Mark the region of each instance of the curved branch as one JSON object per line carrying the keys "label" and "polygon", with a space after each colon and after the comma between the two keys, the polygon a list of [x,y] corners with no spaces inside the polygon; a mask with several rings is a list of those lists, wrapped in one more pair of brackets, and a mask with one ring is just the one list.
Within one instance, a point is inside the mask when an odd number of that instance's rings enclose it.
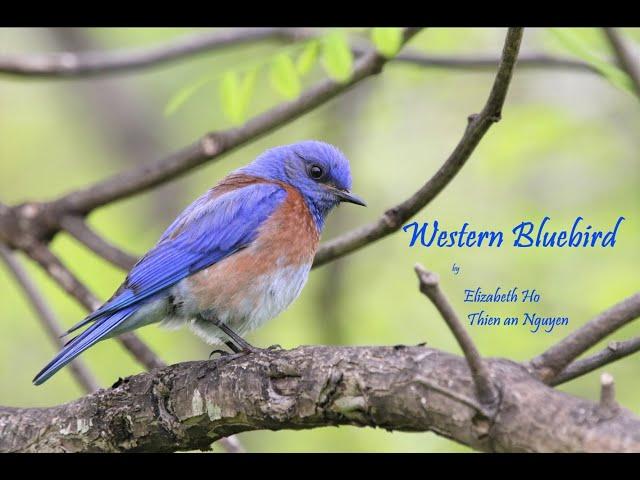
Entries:
{"label": "curved branch", "polygon": [[[48,275],[70,295],[74,298],[90,312],[99,307],[101,303],[75,275],[45,246],[40,244],[34,244],[25,250],[26,254],[39,264]],[[121,335],[117,339],[133,356],[136,360],[148,370],[166,365],[154,352],[133,333],[129,332]]]}
{"label": "curved branch", "polygon": [[[460,70],[483,71],[495,71],[500,62],[500,57],[485,55],[459,55],[455,56],[427,54],[412,50],[399,53],[393,60],[393,63],[403,63],[427,67],[435,67]],[[582,72],[599,73],[599,71],[586,62],[569,58],[558,57],[541,53],[519,54],[518,63],[518,69],[540,69],[553,68],[564,69]]]}
{"label": "curved branch", "polygon": [[[4,260],[19,286],[20,285],[29,301],[39,318],[42,326],[49,337],[57,347],[62,347],[63,343],[60,338],[63,332],[63,330],[56,318],[54,314],[35,284],[19,261],[10,250],[0,243],[0,256]],[[69,367],[73,377],[85,392],[91,392],[96,391],[99,387],[97,382],[85,364],[81,359],[76,359],[70,363]]]}
{"label": "curved branch", "polygon": [[[165,158],[156,162],[144,164],[126,172],[121,173],[81,190],[75,191],[53,202],[54,207],[70,213],[85,214],[102,205],[140,193],[168,180],[176,177],[208,161],[216,159],[238,147],[286,124],[342,93],[361,81],[380,72],[387,59],[376,52],[371,51],[357,61],[350,80],[344,83],[339,83],[329,79],[323,81],[303,92],[297,99],[280,104],[265,112],[252,118],[241,127],[207,134],[203,138]],[[407,28],[404,32],[405,43],[421,29]]]}
{"label": "curved branch", "polygon": [[586,358],[577,360],[571,363],[548,383],[554,386],[561,384],[584,375],[596,369],[614,362],[620,359],[640,351],[640,336],[630,340],[612,342],[604,349]]}
{"label": "curved branch", "polygon": [[[311,29],[301,28],[243,28],[224,32],[217,31],[188,35],[177,39],[163,45],[115,51],[95,51],[79,53],[62,52],[58,53],[23,55],[0,55],[0,74],[18,77],[61,79],[91,77],[102,75],[124,73],[184,60],[226,47],[257,42],[270,39],[278,40],[297,41],[318,37],[317,33]],[[404,63],[429,68],[441,68],[480,71],[492,71],[500,64],[500,58],[481,54],[467,55],[439,55],[427,54],[417,51],[407,51],[396,55],[391,61],[395,63]],[[595,73],[600,73],[586,62],[569,58],[558,57],[542,53],[530,53],[521,55],[518,66],[522,69],[564,69]],[[354,54],[359,55],[367,52],[370,47],[363,42],[358,42],[351,46]]]}
{"label": "curved branch", "polygon": [[104,390],[67,404],[49,408],[0,408],[0,451],[76,452],[167,451],[206,449],[218,438],[243,431],[263,429],[305,429],[334,425],[370,426],[403,431],[431,431],[483,451],[640,451],[640,420],[627,410],[605,413],[597,404],[556,391],[533,378],[522,366],[506,360],[489,360],[487,364],[493,378],[501,378],[500,402],[494,416],[486,418],[474,408],[441,391],[443,387],[464,397],[472,397],[474,386],[464,358],[423,347],[323,347],[317,346],[285,351],[268,351],[212,361],[188,362],[127,378],[115,388]]}
{"label": "curved branch", "polygon": [[88,226],[83,218],[75,216],[67,216],[62,218],[61,222],[61,227],[77,240],[99,256],[118,267],[124,270],[130,270],[137,261],[137,258],[121,250],[108,242],[103,238],[97,234]]}
{"label": "curved branch", "polygon": [[631,80],[636,95],[640,98],[640,61],[637,56],[634,56],[629,46],[616,29],[607,27],[604,31],[607,38],[616,57],[618,63],[623,70],[627,73]]}
{"label": "curved branch", "polygon": [[640,317],[640,291],[606,310],[592,320],[573,332],[538,356],[531,360],[530,367],[535,371],[539,378],[546,382],[552,382],[555,377],[576,358],[587,350],[612,333],[636,318]]}
{"label": "curved branch", "polygon": [[110,52],[60,53],[25,56],[0,56],[0,74],[22,77],[26,76],[33,77],[61,78],[91,76],[116,73],[141,69],[175,61],[228,46],[254,42],[279,36],[283,29],[277,28],[244,28],[225,31],[217,31],[191,35],[170,42],[164,45]]}
{"label": "curved branch", "polygon": [[462,138],[450,156],[430,180],[410,198],[390,209],[377,221],[354,230],[321,245],[315,257],[314,268],[352,252],[397,231],[404,223],[432,201],[449,183],[462,168],[493,123],[500,119],[502,109],[515,66],[523,33],[523,28],[510,28],[507,34],[500,64],[493,86],[486,103],[480,114],[472,115]]}

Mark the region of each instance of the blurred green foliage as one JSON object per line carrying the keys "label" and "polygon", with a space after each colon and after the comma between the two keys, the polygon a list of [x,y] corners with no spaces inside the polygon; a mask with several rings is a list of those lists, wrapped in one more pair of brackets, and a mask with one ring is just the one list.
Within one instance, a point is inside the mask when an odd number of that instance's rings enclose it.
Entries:
{"label": "blurred green foliage", "polygon": [[[418,291],[413,266],[417,261],[440,274],[443,288],[462,316],[474,310],[462,302],[464,288],[536,288],[543,298],[537,310],[540,315],[567,314],[571,325],[535,335],[523,328],[468,327],[482,354],[526,361],[601,311],[638,290],[640,259],[640,135],[640,106],[637,99],[594,74],[574,71],[517,69],[500,122],[488,134],[457,178],[416,219],[421,222],[437,219],[448,229],[469,221],[474,227],[508,230],[521,221],[551,216],[554,225],[567,225],[579,214],[596,226],[610,226],[620,214],[626,217],[615,248],[609,249],[445,249],[407,248],[409,236],[400,232],[333,264],[314,271],[300,298],[285,313],[248,337],[257,345],[279,344],[286,348],[338,338],[343,344],[416,344],[426,340],[430,346],[459,354],[457,345],[433,306]],[[158,189],[102,208],[91,215],[89,223],[109,240],[138,255],[147,250],[178,212],[230,170],[245,164],[268,147],[312,137],[337,144],[351,158],[355,191],[369,201],[368,209],[342,207],[329,218],[325,239],[378,218],[383,211],[414,192],[436,171],[458,141],[466,125],[466,116],[481,109],[494,78],[491,73],[430,69],[390,63],[382,74],[275,132]],[[101,115],[79,94],[80,86],[93,86],[98,95],[107,94],[105,86],[114,85],[130,90],[138,105],[114,105],[114,109],[145,107],[148,126],[165,152],[175,151],[208,131],[229,127],[238,111],[250,116],[282,101],[262,73],[256,77],[250,106],[222,105],[215,82],[205,82],[197,91],[198,101],[185,102],[170,118],[162,115],[168,99],[181,89],[214,73],[239,72],[229,88],[242,88],[246,79],[238,67],[282,53],[283,45],[267,42],[261,45],[235,47],[156,69],[101,79],[69,80],[33,80],[0,78],[0,200],[6,203],[52,198],[149,159],[130,157],[114,145],[113,133],[98,125]],[[4,327],[0,339],[0,405],[43,406],[72,400],[82,394],[66,369],[41,387],[31,386],[31,378],[56,351],[6,269],[0,266],[0,318]],[[433,434],[404,433],[342,427],[300,432],[252,432],[239,435],[249,451],[463,451],[467,449]],[[411,42],[411,48],[437,54],[500,54],[504,29],[426,29]],[[125,276],[62,233],[53,241],[53,248],[99,298],[107,299]],[[167,363],[206,358],[211,349],[187,331],[170,332],[151,325],[139,333]],[[82,355],[103,386],[142,370],[116,342],[106,340]],[[192,29],[126,29],[90,29],[86,35],[103,50],[150,45],[189,33]],[[42,29],[0,29],[1,53],[58,51],[55,33]],[[640,415],[640,366],[636,355],[605,368],[616,378],[618,400]],[[85,313],[35,266],[27,265],[65,327],[73,324]],[[568,53],[546,30],[527,29],[522,52]],[[301,48],[312,60],[295,57],[303,88],[326,75],[321,69],[308,67],[323,54],[307,45]],[[598,374],[591,374],[561,387],[563,391],[594,400],[598,398]],[[321,60],[339,78],[352,66],[344,51],[340,60]],[[523,314],[521,305],[491,304],[486,309],[497,315]],[[617,332],[611,339],[624,339],[640,334],[637,321]],[[592,50],[607,54],[601,34],[594,29]],[[334,32],[328,41],[338,51],[344,32]],[[625,29],[627,36],[639,40],[638,29]],[[450,273],[454,261],[463,268],[460,275]]]}

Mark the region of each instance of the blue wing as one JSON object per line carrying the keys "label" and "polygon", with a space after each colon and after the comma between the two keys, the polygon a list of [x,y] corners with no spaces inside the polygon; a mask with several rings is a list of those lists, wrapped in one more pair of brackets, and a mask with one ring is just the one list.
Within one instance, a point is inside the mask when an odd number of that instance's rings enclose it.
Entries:
{"label": "blue wing", "polygon": [[215,196],[215,189],[203,195],[182,212],[161,237],[158,243],[133,267],[124,283],[110,300],[68,331],[69,333],[93,321],[93,325],[69,342],[62,350],[34,379],[34,383],[40,384],[82,352],[106,336],[136,311],[139,304],[177,283],[188,276],[221,260],[246,246],[255,239],[260,225],[267,219],[286,197],[286,192],[280,185],[269,183],[254,183]]}

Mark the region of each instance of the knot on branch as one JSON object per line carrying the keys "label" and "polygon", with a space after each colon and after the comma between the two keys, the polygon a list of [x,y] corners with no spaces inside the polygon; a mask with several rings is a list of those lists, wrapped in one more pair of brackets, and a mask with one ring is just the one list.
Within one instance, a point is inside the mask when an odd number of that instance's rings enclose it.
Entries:
{"label": "knot on branch", "polygon": [[392,207],[394,208],[389,209],[384,213],[383,217],[383,221],[387,228],[393,231],[398,229],[402,226],[403,220],[400,208],[396,207]]}
{"label": "knot on branch", "polygon": [[201,139],[200,143],[201,149],[203,153],[206,157],[211,157],[215,156],[219,154],[224,150],[223,137],[218,134],[213,132],[207,134]]}

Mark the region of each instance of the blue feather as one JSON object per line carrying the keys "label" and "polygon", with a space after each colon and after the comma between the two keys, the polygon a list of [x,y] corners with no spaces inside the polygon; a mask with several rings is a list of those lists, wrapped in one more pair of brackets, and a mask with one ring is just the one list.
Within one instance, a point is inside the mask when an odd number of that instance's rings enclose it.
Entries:
{"label": "blue feather", "polygon": [[34,385],[39,385],[43,383],[85,350],[101,340],[136,310],[132,308],[128,308],[118,312],[93,324],[86,330],[66,344],[63,348],[36,376],[33,380]]}
{"label": "blue feather", "polygon": [[93,321],[93,325],[69,342],[43,370],[34,378],[34,384],[40,385],[85,350],[111,334],[117,334],[116,329],[152,297],[156,296],[185,278],[223,259],[251,243],[257,236],[259,227],[275,210],[286,197],[285,189],[275,183],[256,183],[213,197],[209,191],[186,208],[164,233],[155,247],[151,250],[133,267],[122,286],[110,300],[67,332],[71,332]]}
{"label": "blue feather", "polygon": [[66,332],[70,333],[95,320],[140,302],[177,283],[181,280],[223,259],[249,244],[256,236],[259,227],[286,197],[286,192],[281,186],[271,183],[256,183],[224,194],[212,199],[210,192],[204,194],[183,211],[163,234],[155,247],[151,250],[133,267],[124,283],[113,297],[101,307]]}

